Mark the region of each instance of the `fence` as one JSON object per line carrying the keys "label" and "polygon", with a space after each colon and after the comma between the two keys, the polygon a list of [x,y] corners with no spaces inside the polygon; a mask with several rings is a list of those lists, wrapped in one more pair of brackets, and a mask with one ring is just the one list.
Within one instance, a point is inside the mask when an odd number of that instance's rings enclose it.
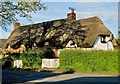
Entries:
{"label": "fence", "polygon": [[42,59],[42,68],[58,68],[59,66],[59,59]]}
{"label": "fence", "polygon": [[22,64],[23,66],[22,61],[23,60],[14,60],[14,66],[12,67],[21,68],[22,68]]}

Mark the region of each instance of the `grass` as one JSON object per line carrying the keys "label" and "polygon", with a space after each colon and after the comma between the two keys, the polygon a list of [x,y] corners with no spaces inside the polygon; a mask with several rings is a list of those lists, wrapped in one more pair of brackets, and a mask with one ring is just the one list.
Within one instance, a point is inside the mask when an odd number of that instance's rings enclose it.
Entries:
{"label": "grass", "polygon": [[77,71],[93,72],[118,72],[118,52],[117,50],[111,51],[99,51],[89,50],[91,51],[87,50],[88,51],[84,50],[78,50],[80,49],[75,50],[69,49],[71,50],[62,50],[60,54],[60,65],[59,69],[62,70],[68,70],[68,71],[72,69],[72,70]]}

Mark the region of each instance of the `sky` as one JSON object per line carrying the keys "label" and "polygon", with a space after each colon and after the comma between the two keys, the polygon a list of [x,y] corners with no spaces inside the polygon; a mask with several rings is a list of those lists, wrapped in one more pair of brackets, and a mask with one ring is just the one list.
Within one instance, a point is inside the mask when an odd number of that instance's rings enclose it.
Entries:
{"label": "sky", "polygon": [[[61,2],[58,0],[60,2],[56,2],[53,0],[45,1],[43,0],[43,3],[49,8],[46,10],[37,11],[37,13],[33,13],[31,14],[32,16],[32,21],[29,21],[24,18],[21,18],[17,16],[19,20],[19,21],[21,24],[21,26],[26,25],[33,23],[38,23],[48,21],[54,20],[58,19],[67,18],[67,14],[70,10],[69,11],[69,7],[72,7],[76,9],[75,11],[77,15],[77,20],[91,17],[96,16],[98,16],[103,22],[106,27],[112,32],[115,37],[118,37],[118,33],[117,35],[118,29],[118,4],[117,0],[114,0],[114,3],[113,0],[111,0],[111,2],[107,0],[103,2],[99,0],[97,2],[94,0],[87,0],[83,2],[83,0],[79,1],[75,1],[67,2],[67,0],[65,0]],[[0,38],[5,38],[7,39],[12,31],[13,31],[13,25],[12,25],[8,27],[10,31],[8,32],[6,32],[0,28]]]}

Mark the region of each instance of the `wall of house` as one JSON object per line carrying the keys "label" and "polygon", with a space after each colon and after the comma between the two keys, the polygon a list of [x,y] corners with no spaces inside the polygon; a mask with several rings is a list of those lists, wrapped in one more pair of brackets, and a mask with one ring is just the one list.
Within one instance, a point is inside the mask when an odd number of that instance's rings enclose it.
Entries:
{"label": "wall of house", "polygon": [[71,40],[70,40],[66,46],[66,48],[76,48],[77,46],[77,44],[73,45],[70,44],[74,42]]}
{"label": "wall of house", "polygon": [[101,43],[101,38],[102,37],[98,36],[93,46],[94,49],[97,50],[113,50],[113,46],[111,40],[110,42],[109,40],[108,42],[109,39],[111,37],[106,37],[106,39],[107,43]]}

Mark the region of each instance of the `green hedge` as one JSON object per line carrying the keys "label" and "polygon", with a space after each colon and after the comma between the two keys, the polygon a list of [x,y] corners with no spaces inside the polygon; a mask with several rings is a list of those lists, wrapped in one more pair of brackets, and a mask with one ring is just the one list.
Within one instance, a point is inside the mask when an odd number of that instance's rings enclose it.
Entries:
{"label": "green hedge", "polygon": [[80,71],[96,72],[118,72],[118,52],[117,50],[113,51],[98,51],[90,50],[92,51],[86,50],[81,50],[77,49],[79,50],[62,50],[60,54],[60,68],[58,69],[66,70],[73,69],[71,70]]}

